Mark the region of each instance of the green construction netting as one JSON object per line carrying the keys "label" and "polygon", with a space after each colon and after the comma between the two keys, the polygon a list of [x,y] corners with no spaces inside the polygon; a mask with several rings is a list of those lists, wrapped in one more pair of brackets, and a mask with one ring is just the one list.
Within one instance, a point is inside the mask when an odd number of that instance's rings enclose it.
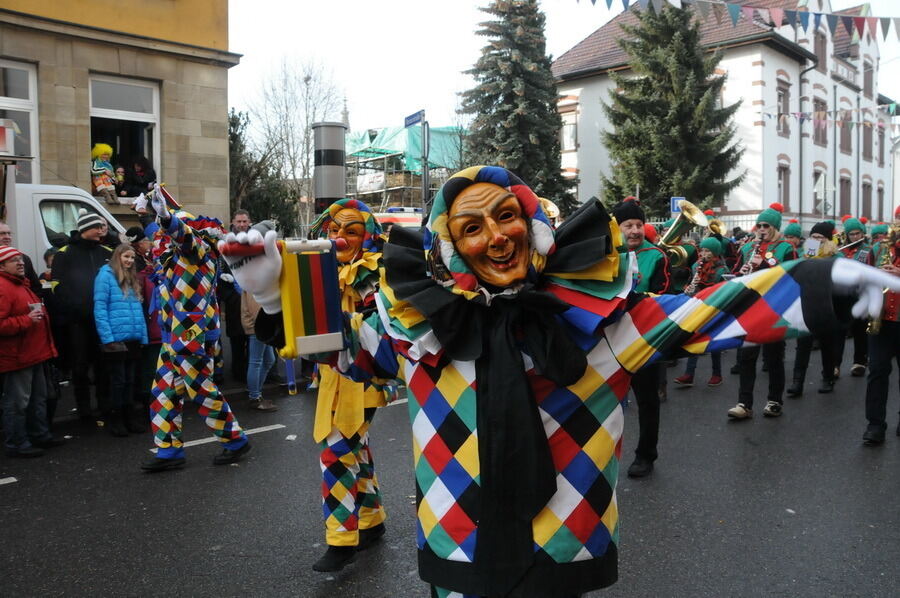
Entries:
{"label": "green construction netting", "polygon": [[[408,127],[390,127],[379,129],[375,137],[371,139],[368,131],[348,132],[346,138],[346,152],[348,156],[367,158],[399,153],[403,153],[406,170],[416,173],[421,173],[421,163],[422,143],[421,124]],[[430,127],[430,143],[428,160],[430,168],[446,168],[452,170],[458,169],[461,162],[460,149],[462,138],[459,127]]]}

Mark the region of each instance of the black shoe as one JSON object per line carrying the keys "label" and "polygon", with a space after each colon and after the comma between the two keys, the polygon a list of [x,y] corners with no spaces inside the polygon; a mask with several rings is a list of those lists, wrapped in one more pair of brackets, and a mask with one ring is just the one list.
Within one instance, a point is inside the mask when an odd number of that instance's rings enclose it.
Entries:
{"label": "black shoe", "polygon": [[789,397],[796,398],[802,396],[804,383],[805,381],[803,377],[795,376],[790,387],[786,391],[786,395]]}
{"label": "black shoe", "polygon": [[31,447],[14,449],[6,449],[6,455],[10,457],[19,458],[28,458],[39,457],[43,455],[45,451],[41,448],[32,446]]}
{"label": "black shoe", "polygon": [[121,413],[117,412],[113,412],[105,417],[105,423],[111,435],[115,437],[128,437],[128,430],[123,422]]}
{"label": "black shoe", "polygon": [[883,444],[885,437],[885,431],[883,427],[877,426],[869,425],[863,436],[863,444],[866,446],[877,446]]}
{"label": "black shoe", "polygon": [[730,368],[730,372],[733,376],[734,375],[740,374],[740,367],[737,363]]}
{"label": "black shoe", "polygon": [[147,412],[142,410],[129,410],[129,411],[124,419],[124,425],[129,433],[138,434],[143,433],[147,431],[146,423],[142,417],[146,415]]}
{"label": "black shoe", "polygon": [[358,552],[369,548],[379,541],[384,535],[386,530],[383,522],[371,528],[359,530],[359,543],[356,548]]}
{"label": "black shoe", "polygon": [[171,469],[175,469],[183,467],[187,460],[183,457],[167,459],[155,457],[151,457],[143,462],[141,465],[141,469],[148,472],[157,472]]}
{"label": "black shoe", "polygon": [[640,457],[636,457],[635,459],[628,469],[627,473],[628,477],[635,478],[641,478],[649,476],[652,472],[654,467],[653,462],[649,460]]}
{"label": "black shoe", "polygon": [[252,449],[249,441],[239,448],[234,450],[223,449],[222,453],[214,457],[213,462],[216,465],[221,465],[234,463],[238,461],[247,453]]}
{"label": "black shoe", "polygon": [[312,565],[313,570],[320,572],[334,572],[342,570],[347,564],[351,563],[356,559],[357,546],[328,546],[326,553]]}
{"label": "black shoe", "polygon": [[835,381],[831,380],[823,379],[820,384],[820,386],[818,389],[818,393],[823,394],[827,394],[833,392]]}
{"label": "black shoe", "polygon": [[41,440],[33,440],[31,445],[41,448],[47,448],[58,447],[66,444],[66,440],[64,438],[56,436],[52,436]]}

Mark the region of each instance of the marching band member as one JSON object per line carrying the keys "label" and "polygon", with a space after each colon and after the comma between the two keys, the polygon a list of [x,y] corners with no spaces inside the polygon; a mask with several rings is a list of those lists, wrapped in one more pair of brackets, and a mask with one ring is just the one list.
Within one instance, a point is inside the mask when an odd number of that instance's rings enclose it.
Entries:
{"label": "marching band member", "polygon": [[[859,219],[844,215],[843,220],[844,244],[840,252],[840,256],[869,265],[874,265],[874,257],[871,245],[866,242],[866,233],[865,226]],[[862,320],[854,320],[850,325],[850,333],[853,339],[854,349],[853,364],[850,371],[852,377],[859,377],[865,375],[868,358],[867,351],[868,341],[866,333],[866,322]],[[845,334],[840,340],[837,365],[839,371],[843,355],[846,338]]]}

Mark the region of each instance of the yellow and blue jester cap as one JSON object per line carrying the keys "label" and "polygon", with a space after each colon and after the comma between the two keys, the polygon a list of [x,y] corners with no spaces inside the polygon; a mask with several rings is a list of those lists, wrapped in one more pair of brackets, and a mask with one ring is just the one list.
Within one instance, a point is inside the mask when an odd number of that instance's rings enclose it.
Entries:
{"label": "yellow and blue jester cap", "polygon": [[359,211],[364,219],[365,233],[362,248],[362,252],[381,252],[381,238],[382,230],[380,225],[369,207],[361,201],[350,198],[344,198],[333,203],[315,220],[311,227],[310,238],[326,238],[328,227],[337,213],[345,209],[355,209]]}

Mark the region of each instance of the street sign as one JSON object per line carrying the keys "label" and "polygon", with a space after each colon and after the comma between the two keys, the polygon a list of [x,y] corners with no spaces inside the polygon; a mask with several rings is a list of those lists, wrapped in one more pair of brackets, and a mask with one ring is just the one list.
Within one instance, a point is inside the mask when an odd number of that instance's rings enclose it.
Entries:
{"label": "street sign", "polygon": [[424,119],[425,115],[425,110],[421,110],[404,118],[404,127],[409,127],[420,122]]}
{"label": "street sign", "polygon": [[678,204],[679,201],[685,200],[685,197],[670,197],[670,212],[674,214],[681,212],[681,208]]}

